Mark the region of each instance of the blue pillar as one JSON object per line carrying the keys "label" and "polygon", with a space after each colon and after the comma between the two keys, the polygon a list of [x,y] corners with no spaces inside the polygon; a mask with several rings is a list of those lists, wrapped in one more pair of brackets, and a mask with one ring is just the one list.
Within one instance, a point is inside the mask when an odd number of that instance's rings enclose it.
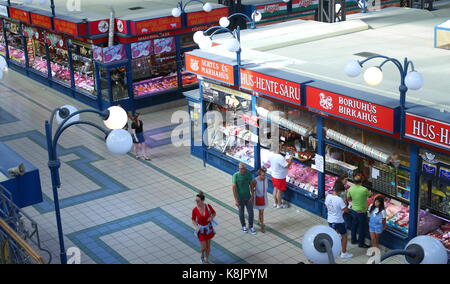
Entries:
{"label": "blue pillar", "polygon": [[[323,156],[325,161],[325,142],[323,130],[324,118],[320,116],[317,116],[317,140],[318,138],[317,145],[317,154]],[[325,173],[319,172],[318,173],[318,196],[320,200],[324,200],[325,198]],[[324,163],[324,167],[325,169],[325,165]]]}
{"label": "blue pillar", "polygon": [[417,236],[418,228],[418,222],[419,214],[420,206],[419,208],[420,188],[420,174],[421,160],[419,154],[419,146],[412,144],[410,144],[410,183],[411,191],[410,196],[410,200],[409,231],[408,235],[409,239],[411,239]]}
{"label": "blue pillar", "polygon": [[74,74],[75,70],[73,66],[72,50],[73,49],[69,47],[69,43],[67,39],[65,39],[65,43],[67,47],[68,53],[68,60],[70,75],[71,82],[71,86],[72,92],[76,92],[75,81],[75,76]]}
{"label": "blue pillar", "polygon": [[205,116],[206,110],[205,105],[203,100],[203,96],[202,94],[203,90],[202,81],[199,81],[200,102],[201,113],[202,133],[202,144],[203,160],[203,164],[205,168],[206,166],[207,154],[206,147],[207,147],[204,142],[205,136],[206,127]]}
{"label": "blue pillar", "polygon": [[98,109],[100,110],[104,110],[104,106],[103,102],[101,81],[100,74],[100,68],[98,63],[94,61],[94,71],[96,84],[97,88],[96,87],[98,105]]}
{"label": "blue pillar", "polygon": [[51,61],[51,60],[49,52],[49,47],[47,42],[45,42],[45,47],[47,63],[47,74],[48,72],[47,76],[50,83],[52,78]]}
{"label": "blue pillar", "polygon": [[[255,167],[255,171],[259,170],[261,167],[260,145],[261,144],[257,143],[254,148],[255,153],[254,151]],[[256,117],[258,116],[257,111],[257,97],[253,95],[252,96],[252,115]],[[251,126],[253,130],[253,133],[257,135],[259,138],[259,127]]]}
{"label": "blue pillar", "polygon": [[135,114],[136,110],[134,98],[133,78],[132,69],[132,60],[131,43],[130,45],[129,43],[125,45],[125,48],[127,56],[127,62],[126,71],[128,92],[131,111],[132,111],[133,115]]}
{"label": "blue pillar", "polygon": [[177,75],[178,91],[181,92],[183,88],[182,79],[182,69],[183,67],[181,49],[181,44],[180,35],[176,35],[178,36],[175,36],[176,46],[176,52],[177,70]]}

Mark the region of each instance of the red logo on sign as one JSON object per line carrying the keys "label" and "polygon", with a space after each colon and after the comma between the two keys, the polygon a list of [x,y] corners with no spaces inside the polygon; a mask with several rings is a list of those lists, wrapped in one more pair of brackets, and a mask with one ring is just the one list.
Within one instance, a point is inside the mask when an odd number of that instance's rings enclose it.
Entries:
{"label": "red logo on sign", "polygon": [[428,143],[434,144],[434,145],[450,149],[450,125],[445,123],[411,114],[408,113],[406,116],[405,129],[405,136]]}
{"label": "red logo on sign", "polygon": [[232,65],[222,63],[197,57],[190,54],[186,54],[186,68],[188,72],[194,73],[203,76],[218,80],[229,84],[233,86],[235,82],[234,73],[234,69]]}
{"label": "red logo on sign", "polygon": [[181,18],[169,17],[163,17],[165,18],[160,18],[147,20],[138,22],[133,22],[132,29],[132,34],[140,35],[150,33],[176,29],[181,28]]}
{"label": "red logo on sign", "polygon": [[280,10],[280,6],[277,4],[273,4],[275,5],[267,5],[265,8],[266,12],[269,13],[273,13]]}
{"label": "red logo on sign", "polygon": [[30,23],[30,16],[29,12],[13,8],[9,8],[10,13],[10,17],[21,21],[23,22]]}
{"label": "red logo on sign", "polygon": [[271,96],[291,102],[297,104],[301,104],[300,84],[277,78],[256,72],[244,69],[241,69],[241,86],[242,88],[258,92],[266,95]]}
{"label": "red logo on sign", "polygon": [[32,13],[31,14],[31,22],[35,25],[41,26],[50,29],[52,29],[52,25],[51,18],[43,15]]}
{"label": "red logo on sign", "polygon": [[379,105],[334,93],[309,86],[307,86],[307,106],[335,116],[344,118],[393,133],[395,129],[395,109],[390,108]]}

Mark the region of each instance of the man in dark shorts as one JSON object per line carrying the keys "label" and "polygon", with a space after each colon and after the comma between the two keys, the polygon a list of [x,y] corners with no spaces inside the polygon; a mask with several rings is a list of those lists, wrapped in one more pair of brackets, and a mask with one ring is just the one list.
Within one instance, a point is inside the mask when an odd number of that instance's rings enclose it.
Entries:
{"label": "man in dark shorts", "polygon": [[343,216],[344,212],[348,212],[348,207],[344,200],[340,197],[342,193],[342,188],[335,188],[334,192],[326,197],[325,204],[328,210],[328,217],[327,219],[330,227],[337,231],[341,235],[342,239],[342,253],[340,254],[340,258],[346,259],[354,257],[353,255],[347,252],[347,244],[348,240],[347,231],[345,224],[344,218]]}

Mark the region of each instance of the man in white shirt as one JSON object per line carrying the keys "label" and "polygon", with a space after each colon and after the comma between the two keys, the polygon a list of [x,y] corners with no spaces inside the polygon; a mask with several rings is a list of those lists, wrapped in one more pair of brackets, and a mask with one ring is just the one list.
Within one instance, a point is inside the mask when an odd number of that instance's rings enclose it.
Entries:
{"label": "man in white shirt", "polygon": [[279,150],[277,147],[272,153],[269,158],[272,179],[274,187],[274,191],[273,195],[275,200],[274,208],[287,208],[287,204],[282,204],[283,198],[283,194],[287,188],[287,183],[286,179],[288,174],[289,167],[293,164],[293,158],[287,156],[286,158],[281,155]]}
{"label": "man in white shirt", "polygon": [[337,231],[341,235],[342,239],[341,238],[342,246],[342,252],[339,257],[347,259],[353,257],[353,255],[347,252],[347,244],[348,240],[347,231],[343,215],[344,213],[349,211],[348,207],[344,200],[340,196],[343,191],[341,188],[336,187],[334,192],[328,195],[325,200],[325,204],[328,210],[328,217],[327,219],[330,227]]}

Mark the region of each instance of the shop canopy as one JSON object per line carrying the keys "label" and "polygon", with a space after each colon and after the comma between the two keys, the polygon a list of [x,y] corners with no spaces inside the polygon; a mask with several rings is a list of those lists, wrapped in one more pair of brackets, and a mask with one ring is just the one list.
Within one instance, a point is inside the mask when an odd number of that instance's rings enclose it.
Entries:
{"label": "shop canopy", "polygon": [[[78,0],[73,2],[80,2],[80,11],[69,11],[67,7],[73,1],[63,0],[54,0],[57,15],[64,16],[68,16],[81,19],[87,19],[88,21],[92,21],[104,19],[110,17],[110,7],[114,8],[115,12],[117,18],[135,19],[154,16],[167,16],[171,15],[171,10],[177,7],[179,0],[148,0],[144,1],[130,0]],[[30,7],[41,10],[47,11],[51,11],[50,6],[50,1],[47,1],[48,5],[40,5],[38,1],[33,1],[33,3],[25,4],[26,7]],[[197,11],[201,10],[201,4],[197,3],[192,3],[187,7],[186,11]],[[19,8],[24,6],[24,1],[20,0],[12,0],[11,3],[16,4],[20,4]],[[217,1],[206,1],[217,6],[218,6]]]}
{"label": "shop canopy", "polygon": [[[399,100],[399,72],[393,64],[386,64],[383,69],[384,81],[379,86],[370,87],[364,82],[362,74],[359,78],[348,78],[343,70],[347,62],[352,59],[363,60],[373,55],[385,55],[402,60],[406,57],[414,62],[416,70],[422,73],[425,79],[425,85],[420,91],[408,91],[407,102],[428,106],[439,110],[450,111],[450,100],[447,93],[450,88],[450,71],[449,50],[434,49],[434,27],[446,21],[450,12],[450,8],[443,8],[432,12],[425,10],[397,8],[389,8],[378,12],[350,17],[346,22],[334,23],[319,23],[312,21],[295,21],[257,29],[243,31],[241,35],[243,51],[242,58],[248,63],[256,63],[276,66],[282,70],[310,77],[315,79],[353,88]],[[216,38],[216,43],[223,43],[227,36]],[[366,65],[373,66],[379,65],[381,61],[375,61]]]}

